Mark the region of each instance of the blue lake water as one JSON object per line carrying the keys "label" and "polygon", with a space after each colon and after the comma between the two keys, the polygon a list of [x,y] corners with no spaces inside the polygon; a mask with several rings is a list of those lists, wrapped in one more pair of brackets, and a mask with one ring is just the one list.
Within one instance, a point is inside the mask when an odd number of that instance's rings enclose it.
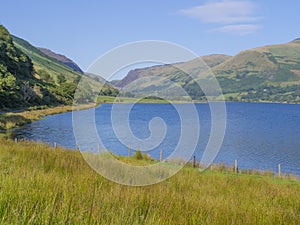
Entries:
{"label": "blue lake water", "polygon": [[[277,171],[277,164],[281,164],[282,172],[300,174],[300,105],[252,103],[226,103],[227,117],[227,125],[224,140],[219,152],[214,162],[217,163],[222,162],[231,165],[237,160],[241,169],[256,169]],[[159,158],[159,151],[163,149],[163,158],[169,156],[177,145],[181,132],[181,127],[180,116],[171,104],[135,104],[130,113],[129,120],[130,127],[133,133],[137,138],[144,139],[150,136],[149,126],[149,121],[155,117],[159,117],[165,122],[167,130],[166,135],[162,142],[153,149],[146,152],[155,158]],[[72,121],[72,112],[60,114],[46,117],[46,118],[27,125],[15,131],[18,138],[24,138],[37,141],[42,141],[51,144],[55,142],[61,146],[74,149],[76,144],[73,132]],[[105,148],[112,151],[118,155],[128,155],[128,146],[121,143],[115,134],[112,125],[111,112],[112,104],[104,104],[95,109],[95,124],[100,137]],[[210,133],[211,125],[211,119],[210,110],[208,104],[196,104],[197,112],[199,116],[200,126],[200,130],[199,141],[195,151],[196,159],[200,159],[203,152],[207,144]],[[122,105],[120,105],[119,113],[122,114]],[[176,107],[187,107],[183,104]],[[90,146],[83,146],[87,149]],[[86,123],[83,118],[82,123]],[[190,132],[188,129],[184,132]],[[126,106],[124,103],[124,111]]]}

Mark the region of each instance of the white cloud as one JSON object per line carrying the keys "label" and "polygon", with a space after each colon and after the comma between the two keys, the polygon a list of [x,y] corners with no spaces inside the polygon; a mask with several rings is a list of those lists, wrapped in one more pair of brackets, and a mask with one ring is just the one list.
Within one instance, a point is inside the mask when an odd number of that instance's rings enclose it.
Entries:
{"label": "white cloud", "polygon": [[198,19],[203,23],[222,24],[223,26],[214,30],[216,31],[238,33],[236,34],[243,34],[243,35],[252,33],[256,31],[260,28],[260,25],[252,24],[255,22],[257,23],[258,20],[262,19],[262,17],[256,14],[258,7],[255,3],[249,0],[218,0],[220,1],[209,2],[205,4],[187,9],[180,10],[179,13],[183,15]]}
{"label": "white cloud", "polygon": [[263,27],[261,25],[253,24],[239,24],[235,25],[228,25],[214,29],[210,30],[219,32],[235,34],[243,36],[243,35],[247,35],[255,33],[257,31]]}
{"label": "white cloud", "polygon": [[205,23],[236,23],[249,22],[256,21],[262,17],[255,16],[255,12],[256,6],[253,2],[249,1],[225,0],[217,2],[212,2],[202,5],[198,6],[188,9],[181,10],[179,11],[181,14],[196,18]]}

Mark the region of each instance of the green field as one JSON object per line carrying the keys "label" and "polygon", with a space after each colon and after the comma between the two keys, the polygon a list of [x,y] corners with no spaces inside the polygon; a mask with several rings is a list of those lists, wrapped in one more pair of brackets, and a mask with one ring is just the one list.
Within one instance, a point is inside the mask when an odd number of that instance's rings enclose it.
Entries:
{"label": "green field", "polygon": [[[171,178],[161,183],[145,187],[133,187],[118,185],[107,180],[96,173],[87,165],[78,151],[65,150],[60,148],[54,149],[44,144],[29,142],[16,142],[0,139],[0,224],[198,224],[300,224],[300,181],[296,179],[279,178],[263,175],[236,174],[232,172],[210,171],[201,172],[188,166]],[[128,161],[133,162],[138,159],[128,159]]]}
{"label": "green field", "polygon": [[138,99],[140,98],[122,97],[104,96],[99,96],[97,100],[100,103],[136,103],[134,102],[143,103],[168,103],[168,101],[163,99],[153,98],[144,98]]}

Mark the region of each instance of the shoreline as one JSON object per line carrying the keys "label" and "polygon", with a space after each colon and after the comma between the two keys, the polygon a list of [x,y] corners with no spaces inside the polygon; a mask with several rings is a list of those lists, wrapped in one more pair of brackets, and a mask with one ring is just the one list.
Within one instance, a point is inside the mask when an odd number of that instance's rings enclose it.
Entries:
{"label": "shoreline", "polygon": [[104,96],[100,96],[98,100],[100,104],[124,104],[128,103],[143,104],[147,103],[152,104],[166,104],[170,103],[177,104],[193,104],[191,103],[200,104],[206,104],[210,102],[213,103],[217,102],[234,103],[258,103],[279,104],[287,104],[296,105],[300,104],[300,102],[285,102],[265,101],[234,101],[224,100],[224,101],[216,99],[217,100],[212,100],[208,102],[207,100],[177,100],[159,99],[153,98],[155,99],[147,98],[142,98],[135,97],[137,98],[131,97],[120,97]]}
{"label": "shoreline", "polygon": [[[193,161],[192,159],[185,163],[182,169],[187,168],[198,170],[202,173],[206,173],[207,172],[212,173],[216,172],[221,173],[225,173],[234,175],[239,176],[255,176],[268,177],[272,179],[294,180],[300,182],[300,176],[295,173],[290,173],[282,171],[279,173],[274,170],[270,169],[265,169],[246,168],[238,167],[236,168],[234,164],[227,164],[223,162],[213,163],[206,167],[203,165],[201,165],[199,161]],[[101,154],[111,154],[116,159],[124,163],[134,166],[143,166],[155,164],[160,163],[159,159],[154,158],[147,154],[142,154],[140,159],[136,157],[136,152],[130,156],[121,155],[117,155],[109,151]],[[74,154],[78,153],[82,154],[80,150],[76,148],[75,149],[67,148],[57,145],[51,146],[50,144],[43,142],[38,142],[31,140],[26,140],[22,139],[18,140],[6,140],[0,137],[0,143],[9,143],[14,145],[18,145],[21,143],[31,143],[31,145],[35,145],[39,146],[42,145],[47,146],[45,147],[54,151],[60,150],[68,152],[69,151],[74,153]],[[172,165],[182,163],[180,159],[170,159],[162,162]],[[96,155],[100,153],[88,152],[89,154]],[[87,153],[85,150],[84,153]]]}
{"label": "shoreline", "polygon": [[26,109],[24,111],[18,110],[15,112],[13,111],[5,113],[1,113],[0,116],[0,132],[6,132],[15,128],[17,128],[38,120],[43,118],[46,116],[52,115],[59,114],[72,111],[75,110],[80,110],[92,108],[97,106],[96,104],[92,103],[93,104],[75,105],[62,105],[54,107],[51,107],[43,109],[34,109],[30,110]]}
{"label": "shoreline", "polygon": [[[51,115],[59,114],[76,110],[81,110],[93,108],[97,107],[102,104],[128,104],[132,103],[137,104],[205,104],[223,102],[223,101],[209,101],[211,102],[203,101],[190,101],[192,102],[184,101],[172,101],[152,99],[145,99],[141,101],[136,101],[139,99],[133,98],[125,98],[125,100],[120,102],[116,101],[108,101],[108,99],[94,103],[79,105],[63,105],[52,107],[36,109],[19,109],[6,112],[1,111],[0,116],[0,133],[4,133],[15,128],[18,128],[30,123],[36,121],[45,117]],[[248,101],[250,102],[242,101],[224,101],[224,104],[231,103],[243,103],[266,104],[272,104],[295,105],[299,105],[299,103],[276,102],[260,101],[254,102]],[[115,99],[114,97],[110,97],[109,96],[110,100]]]}

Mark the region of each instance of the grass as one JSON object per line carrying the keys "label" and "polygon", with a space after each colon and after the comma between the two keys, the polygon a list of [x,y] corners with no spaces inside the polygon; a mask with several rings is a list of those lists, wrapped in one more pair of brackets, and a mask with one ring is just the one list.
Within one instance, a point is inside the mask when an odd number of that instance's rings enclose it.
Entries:
{"label": "grass", "polygon": [[134,102],[143,103],[168,103],[168,101],[163,99],[151,98],[144,98],[138,99],[140,98],[121,97],[105,96],[99,96],[97,100],[100,103],[136,103]]}
{"label": "grass", "polygon": [[[8,140],[0,139],[0,224],[300,224],[300,181],[267,176],[243,174],[235,174],[231,172],[211,171],[201,172],[188,166],[171,178],[161,183],[145,187],[133,187],[118,185],[107,180],[96,173],[87,165],[78,151],[65,150],[58,147],[56,150],[44,144],[24,141],[18,143]],[[129,161],[135,161],[132,157]]]}
{"label": "grass", "polygon": [[137,103],[144,104],[142,103],[151,104],[170,104],[168,103],[175,104],[182,104],[189,103],[187,104],[194,103],[207,103],[207,101],[205,100],[190,100],[189,98],[185,99],[175,99],[177,100],[166,98],[167,99],[162,99],[147,97],[148,98],[140,97],[122,97],[104,96],[100,96],[97,98],[97,102],[100,104],[102,103],[107,104],[105,103],[111,104],[116,103],[114,104],[125,103],[123,104],[130,103]]}
{"label": "grass", "polygon": [[87,108],[95,107],[95,104],[87,104],[83,105],[74,106],[70,105],[63,105],[54,107],[44,108],[42,107],[39,109],[34,108],[18,112],[9,112],[4,114],[0,114],[0,130],[9,130],[18,127],[22,126],[36,120],[43,118],[44,116],[57,114],[74,110],[86,109]]}

